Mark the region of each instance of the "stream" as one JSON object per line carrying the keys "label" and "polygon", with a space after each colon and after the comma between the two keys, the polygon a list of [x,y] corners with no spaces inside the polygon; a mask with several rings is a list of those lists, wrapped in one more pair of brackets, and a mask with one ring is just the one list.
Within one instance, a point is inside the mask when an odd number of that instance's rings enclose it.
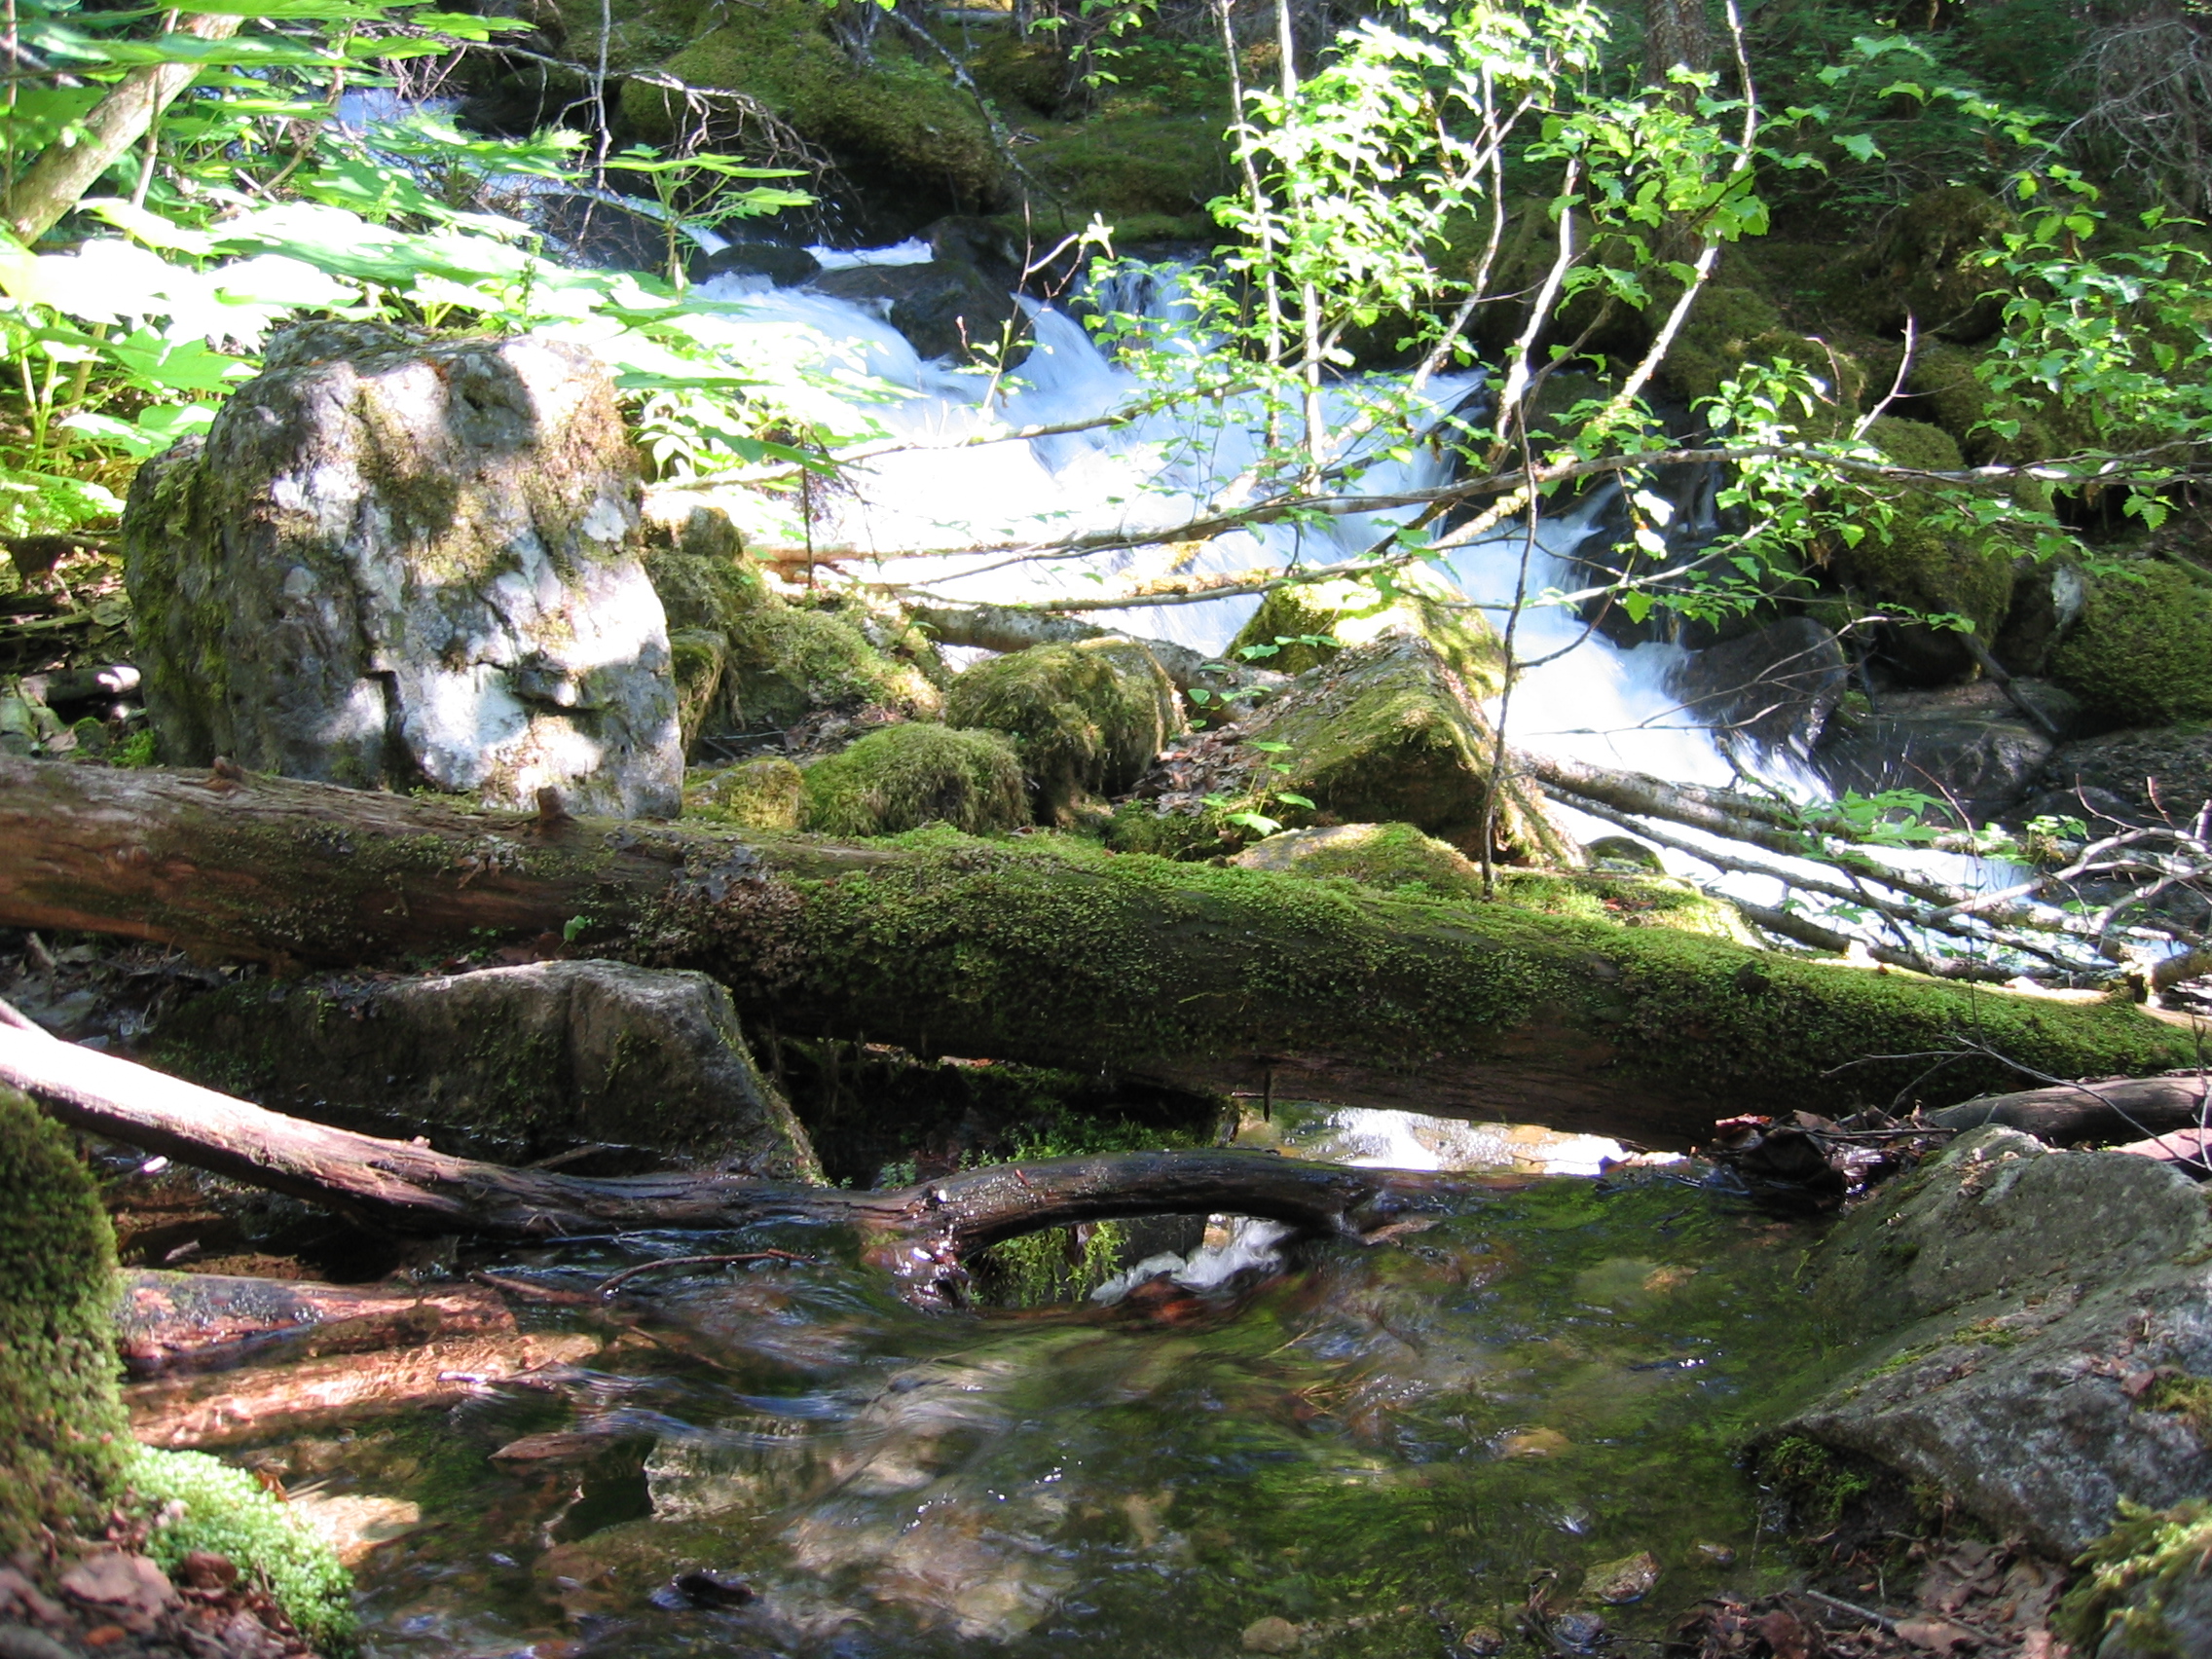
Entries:
{"label": "stream", "polygon": [[713,1238],[642,1236],[484,1262],[501,1276],[572,1292],[653,1256],[782,1247],[808,1259],[639,1278],[610,1305],[542,1307],[525,1320],[602,1341],[597,1357],[440,1412],[366,1420],[344,1435],[228,1452],[283,1482],[297,1502],[377,1518],[386,1541],[356,1567],[369,1656],[785,1654],[797,1659],[1087,1649],[1123,1656],[1305,1650],[1356,1656],[1493,1650],[1535,1598],[1560,1642],[1654,1636],[1703,1596],[1771,1587],[1788,1567],[1736,1460],[1743,1438],[1834,1368],[1817,1314],[1790,1286],[1811,1231],[1730,1205],[1666,1165],[1584,1176],[1604,1143],[1386,1114],[1278,1104],[1272,1123],[1248,1116],[1239,1139],[1308,1157],[1475,1170],[1466,1196],[1386,1243],[1318,1242],[1279,1254],[1272,1226],[1217,1221],[1183,1272],[1143,1281],[1116,1302],[928,1313],[904,1305],[847,1236],[785,1227]]}

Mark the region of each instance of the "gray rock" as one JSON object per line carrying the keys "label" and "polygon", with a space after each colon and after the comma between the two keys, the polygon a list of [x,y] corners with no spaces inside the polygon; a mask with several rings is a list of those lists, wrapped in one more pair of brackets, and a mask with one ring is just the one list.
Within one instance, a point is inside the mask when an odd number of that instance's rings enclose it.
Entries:
{"label": "gray rock", "polygon": [[441,1150],[526,1163],[590,1149],[593,1161],[564,1160],[566,1169],[611,1173],[680,1162],[787,1178],[820,1179],[806,1132],[750,1058],[727,991],[704,975],[592,960],[548,963],[408,979],[332,977],[313,982],[248,981],[188,1003],[160,1026],[156,1054],[167,1069],[244,1091],[272,1108],[384,1134],[426,1132]]}
{"label": "gray rock", "polygon": [[691,256],[687,273],[695,284],[730,275],[763,276],[778,288],[805,283],[822,273],[819,261],[806,249],[781,243],[737,240],[713,251],[700,250]]}
{"label": "gray rock", "polygon": [[[1823,740],[1808,758],[1812,769],[1835,790],[1853,790],[1868,794],[1895,789],[1917,790],[1952,802],[1977,825],[2009,812],[2026,797],[2056,747],[1993,682],[1981,681],[1935,691],[1891,692],[1881,697],[1872,715],[1839,708],[1829,719]],[[2063,697],[2054,687],[2035,686],[2030,696]]]}
{"label": "gray rock", "polygon": [[203,442],[189,440],[140,468],[124,520],[127,565],[148,706],[166,759],[184,765],[226,754],[249,769],[362,787],[428,787],[498,806],[530,807],[539,787],[558,786],[575,812],[668,817],[679,811],[682,759],[664,612],[639,559],[639,475],[607,374],[581,348],[536,339],[422,341],[376,327],[313,323],[279,336],[261,375],[237,390]]}
{"label": "gray rock", "polygon": [[[824,273],[809,284],[813,290],[852,302],[875,306],[923,358],[971,357],[977,347],[995,346],[1021,314],[1011,292],[963,260],[935,259],[924,263],[891,266],[856,266]],[[1011,368],[1027,354],[1021,329],[1016,329],[1014,344],[1003,359]]]}
{"label": "gray rock", "polygon": [[1835,634],[1812,618],[1796,617],[1774,623],[1754,633],[1695,652],[1670,676],[1670,688],[1698,721],[1710,725],[1722,747],[1747,746],[1756,755],[1805,755],[1817,744],[1848,682],[1849,667]]}
{"label": "gray rock", "polygon": [[2079,816],[2083,808],[2075,792],[2089,792],[2092,805],[2118,804],[2117,810],[2133,821],[2188,823],[2212,800],[2212,725],[2196,724],[2124,730],[2063,745],[2041,772],[2037,784],[2058,796],[2050,810]]}
{"label": "gray rock", "polygon": [[2121,1497],[2160,1508],[2212,1489],[2212,1452],[2183,1416],[2157,1410],[2144,1384],[2161,1366],[2190,1377],[2212,1377],[2212,1232],[2202,1189],[2172,1168],[2120,1153],[2056,1152],[2014,1130],[1987,1127],[1962,1137],[1942,1156],[1856,1211],[1824,1243],[1814,1261],[1811,1299],[1856,1326],[1844,1335],[1872,1340],[1862,1364],[1777,1432],[1806,1435],[1938,1487],[1995,1530],[2069,1560],[2112,1527]]}

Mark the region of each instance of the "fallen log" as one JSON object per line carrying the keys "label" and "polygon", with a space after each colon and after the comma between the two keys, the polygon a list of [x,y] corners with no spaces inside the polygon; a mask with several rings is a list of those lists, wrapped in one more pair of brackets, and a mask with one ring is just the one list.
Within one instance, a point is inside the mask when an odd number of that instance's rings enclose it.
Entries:
{"label": "fallen log", "polygon": [[424,1288],[375,1285],[340,1286],[313,1282],[137,1270],[124,1275],[117,1312],[119,1355],[129,1378],[172,1377],[420,1345],[424,1342],[515,1332],[515,1319],[502,1299],[488,1287],[469,1285]]}
{"label": "fallen log", "polygon": [[26,1092],[65,1124],[227,1176],[324,1204],[370,1225],[405,1232],[540,1240],[651,1230],[721,1231],[780,1219],[850,1225],[871,1240],[873,1258],[923,1292],[960,1275],[959,1259],[973,1249],[1043,1228],[1139,1215],[1234,1213],[1282,1221],[1309,1233],[1354,1236],[1382,1231],[1425,1203],[1486,1185],[1478,1179],[1309,1163],[1256,1152],[1211,1151],[1105,1155],[983,1167],[900,1190],[853,1191],[706,1172],[594,1178],[480,1162],[286,1117],[114,1057],[0,1020],[0,1082]]}
{"label": "fallen log", "polygon": [[[218,771],[124,771],[0,757],[0,925],[110,932],[284,964],[379,962],[514,940],[650,965],[700,968],[729,987],[741,1014],[779,1032],[892,1043],[922,1055],[991,1056],[1215,1091],[1244,1091],[1548,1125],[1684,1148],[1726,1112],[1811,1110],[1835,1115],[1913,1089],[1936,1105],[2010,1081],[1996,1055],[2061,1077],[2159,1071],[2193,1059],[2188,1037],[2120,1001],[2072,1002],[1798,959],[1657,928],[1611,926],[1476,903],[1389,896],[1280,874],[1114,855],[1056,837],[851,844],[807,836],[467,811],[434,801]],[[1931,1071],[1926,1058],[1971,1035],[1983,1051]]]}
{"label": "fallen log", "polygon": [[224,1375],[164,1378],[130,1383],[122,1390],[134,1439],[167,1449],[193,1449],[276,1439],[347,1427],[368,1417],[449,1406],[549,1367],[581,1363],[605,1346],[600,1337],[573,1332],[489,1335],[435,1342],[388,1353],[311,1360]]}
{"label": "fallen log", "polygon": [[2144,1141],[2205,1128],[2212,1121],[2212,1078],[2199,1068],[2158,1076],[2072,1083],[1977,1098],[1924,1114],[1931,1124],[1960,1132],[1992,1124],[2025,1132],[2057,1146]]}

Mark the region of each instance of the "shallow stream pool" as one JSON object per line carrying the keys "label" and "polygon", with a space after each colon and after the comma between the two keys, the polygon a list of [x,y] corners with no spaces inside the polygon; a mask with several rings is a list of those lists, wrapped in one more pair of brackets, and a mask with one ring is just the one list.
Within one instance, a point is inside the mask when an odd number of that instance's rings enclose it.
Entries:
{"label": "shallow stream pool", "polygon": [[[1521,1624],[1532,1597],[1553,1616],[1557,1640],[1652,1638],[1703,1596],[1770,1586],[1786,1567],[1736,1456],[1745,1435],[1831,1367],[1817,1313],[1791,1284],[1812,1233],[1728,1204],[1664,1171],[1502,1179],[1385,1243],[1325,1242],[1201,1291],[1158,1278],[1115,1305],[951,1313],[906,1307],[842,1237],[787,1227],[705,1240],[690,1235],[513,1257],[494,1270],[555,1290],[587,1291],[610,1271],[656,1256],[782,1246],[811,1261],[665,1272],[635,1280],[609,1308],[547,1305],[527,1318],[606,1339],[598,1357],[527,1386],[493,1389],[454,1411],[366,1422],[353,1435],[238,1454],[323,1502],[346,1498],[397,1534],[359,1565],[367,1654],[385,1656],[783,1654],[812,1656],[1091,1653],[1167,1659],[1262,1651],[1391,1656],[1535,1649]],[[1436,1140],[1367,1123],[1287,1128],[1291,1145],[1361,1161]]]}

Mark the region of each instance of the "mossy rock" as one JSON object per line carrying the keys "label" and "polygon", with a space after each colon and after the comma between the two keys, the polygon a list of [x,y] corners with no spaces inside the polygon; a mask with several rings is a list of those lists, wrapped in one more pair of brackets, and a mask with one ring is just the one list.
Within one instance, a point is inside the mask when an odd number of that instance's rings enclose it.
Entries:
{"label": "mossy rock", "polygon": [[1067,55],[1056,41],[1039,33],[1023,39],[1014,29],[997,29],[978,43],[967,62],[968,72],[984,93],[1004,106],[1016,106],[1050,118],[1065,103],[1071,80]]}
{"label": "mossy rock", "polygon": [[1235,188],[1233,164],[1218,116],[1209,115],[1107,115],[1063,127],[1035,129],[1036,142],[1022,146],[1023,166],[1056,193],[1061,201],[1031,203],[1039,222],[1078,229],[1096,213],[1121,231],[1120,241],[1177,234],[1203,237],[1214,234],[1206,203]]}
{"label": "mossy rock", "polygon": [[1002,833],[1029,821],[1028,795],[1014,740],[999,732],[956,729],[926,721],[886,726],[804,769],[805,828],[823,833],[861,837],[893,834],[941,822],[969,834]]}
{"label": "mossy rock", "polygon": [[1415,889],[1449,898],[1478,900],[1482,897],[1480,868],[1463,852],[1406,824],[1346,824],[1284,831],[1262,840],[1240,852],[1231,861],[1240,867],[1277,871],[1314,878],[1340,877],[1384,891]]}
{"label": "mossy rock", "polygon": [[2086,1551],[2076,1565],[2087,1569],[2061,1601],[2051,1621],[2053,1631],[2099,1659],[2170,1659],[2205,1651],[2212,1635],[2212,1500],[2193,1499],[2160,1511],[2122,1499],[2114,1529]]}
{"label": "mossy rock", "polygon": [[[699,21],[715,20],[658,65],[689,86],[741,92],[756,98],[801,133],[850,163],[947,196],[970,210],[996,205],[1004,185],[1004,163],[977,105],[939,66],[919,60],[893,30],[878,32],[870,64],[862,65],[831,36],[830,10],[805,0],[770,0],[733,15],[702,7]],[[668,144],[692,119],[682,93],[631,80],[621,91],[620,111],[628,129],[650,143]],[[579,32],[597,38],[595,18]]]}
{"label": "mossy rock", "polygon": [[1971,345],[1994,334],[2002,324],[2004,302],[1991,274],[1975,257],[1994,246],[2016,225],[2011,211],[1988,193],[1972,186],[1951,185],[1924,191],[1900,207],[1863,261],[1840,274],[1849,286],[1838,295],[1841,310],[1870,334],[1898,335],[1911,319],[1920,334]]}
{"label": "mossy rock", "polygon": [[[1925,613],[1966,617],[1983,642],[1994,640],[2009,609],[2015,582],[2016,547],[1976,538],[1950,518],[1938,489],[1907,484],[1890,496],[1888,521],[1871,523],[1858,544],[1837,550],[1833,560],[1840,574],[1861,591],[1884,603]],[[1895,464],[1934,471],[1958,471],[1966,465],[1954,440],[1937,426],[1886,416],[1871,423],[1865,438]],[[1906,622],[1890,630],[1891,647],[1910,673],[1939,681],[1971,665],[1972,658],[1953,631]]]}
{"label": "mossy rock", "polygon": [[818,709],[879,710],[894,717],[932,717],[941,709],[942,695],[921,662],[903,658],[868,638],[868,616],[858,608],[818,608],[778,602],[750,613],[733,637],[729,685],[735,712],[747,729],[789,728]]}
{"label": "mossy rock", "polygon": [[1039,822],[1064,822],[1083,797],[1119,793],[1132,786],[1181,727],[1180,710],[1171,682],[1148,649],[1132,642],[1112,637],[1067,645],[1041,645],[978,662],[955,680],[944,700],[945,719],[953,725],[992,729],[1012,735],[1035,794]]}
{"label": "mossy rock", "polygon": [[1334,658],[1342,648],[1392,635],[1424,638],[1476,696],[1490,697],[1503,687],[1503,650],[1494,633],[1479,611],[1452,607],[1465,602],[1456,589],[1441,579],[1411,571],[1402,574],[1397,595],[1386,598],[1368,583],[1343,580],[1286,586],[1271,591],[1231,645],[1231,654],[1268,669],[1299,676]]}
{"label": "mossy rock", "polygon": [[2212,718],[2212,589],[2175,566],[2146,560],[2120,573],[2102,574],[2090,580],[2082,616],[2061,644],[2053,659],[2053,676],[2100,715],[2120,723],[2145,726]]}
{"label": "mossy rock", "polygon": [[134,1505],[152,1520],[145,1546],[149,1557],[172,1573],[193,1553],[203,1552],[230,1560],[270,1594],[298,1632],[322,1652],[347,1649],[355,1631],[351,1578],[331,1545],[245,1470],[232,1467],[205,1454],[133,1447],[125,1475]]}
{"label": "mossy rock", "polygon": [[0,1086],[0,1555],[33,1543],[46,1529],[93,1534],[115,1492],[129,1439],[118,1393],[112,1309],[116,1293],[114,1238],[92,1182],[63,1133],[17,1090]]}
{"label": "mossy rock", "polygon": [[684,815],[758,831],[797,830],[806,816],[805,777],[798,765],[781,756],[760,756],[698,776],[685,784]]}
{"label": "mossy rock", "polygon": [[1706,895],[1688,883],[1666,875],[1602,871],[1505,868],[1497,872],[1497,901],[1539,913],[1605,922],[1628,928],[1662,928],[1754,947],[1761,943],[1733,905]]}
{"label": "mossy rock", "polygon": [[[1494,736],[1476,695],[1428,639],[1388,635],[1339,653],[1233,724],[1190,739],[1165,758],[1174,787],[1119,809],[1106,839],[1116,849],[1187,857],[1232,852],[1276,825],[1405,823],[1468,852],[1480,851]],[[1498,857],[1563,863],[1572,858],[1572,846],[1546,818],[1539,797],[1525,785],[1510,783],[1492,830]]]}
{"label": "mossy rock", "polygon": [[680,735],[684,752],[688,756],[718,704],[730,650],[728,636],[716,630],[690,629],[670,633],[671,669],[676,688]]}

